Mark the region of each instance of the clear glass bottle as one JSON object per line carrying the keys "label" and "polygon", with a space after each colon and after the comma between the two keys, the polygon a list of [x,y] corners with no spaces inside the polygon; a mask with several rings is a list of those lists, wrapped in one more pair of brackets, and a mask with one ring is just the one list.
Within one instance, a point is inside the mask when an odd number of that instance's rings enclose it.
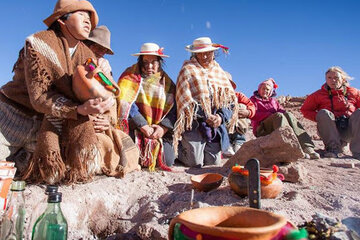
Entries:
{"label": "clear glass bottle", "polygon": [[62,195],[59,191],[54,193],[49,193],[48,198],[48,204],[46,209],[44,213],[39,217],[34,226],[33,229],[32,239],[37,240],[66,240],[67,238],[68,227],[67,222],[62,212],[60,205],[62,199]]}
{"label": "clear glass bottle", "polygon": [[47,204],[48,196],[50,193],[54,193],[58,192],[58,186],[56,185],[47,185],[45,190],[45,194],[41,201],[37,204],[35,208],[32,210],[29,223],[27,227],[26,228],[26,239],[31,239],[33,226],[34,226],[36,221],[43,215],[47,207]]}
{"label": "clear glass bottle", "polygon": [[24,199],[25,181],[13,181],[11,186],[10,193],[9,201],[2,219],[0,233],[0,240],[22,240],[23,238],[24,227],[25,213],[25,197]]}

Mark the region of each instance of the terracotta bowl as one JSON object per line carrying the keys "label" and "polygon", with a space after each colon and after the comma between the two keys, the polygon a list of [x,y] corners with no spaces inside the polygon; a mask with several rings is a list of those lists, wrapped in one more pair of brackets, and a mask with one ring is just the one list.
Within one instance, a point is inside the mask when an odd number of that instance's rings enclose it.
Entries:
{"label": "terracotta bowl", "polygon": [[221,184],[223,180],[223,176],[219,174],[215,173],[204,173],[206,174],[196,175],[191,177],[191,181],[194,187],[200,191],[208,192],[209,191],[218,188]]}
{"label": "terracotta bowl", "polygon": [[195,209],[183,212],[172,220],[170,223],[169,234],[169,239],[174,239],[173,231],[176,223],[184,224],[187,227],[193,231],[212,236],[233,239],[262,240],[268,240],[275,236],[287,222],[285,218],[279,215],[266,211],[252,208],[240,207],[220,206],[222,207],[208,207]]}

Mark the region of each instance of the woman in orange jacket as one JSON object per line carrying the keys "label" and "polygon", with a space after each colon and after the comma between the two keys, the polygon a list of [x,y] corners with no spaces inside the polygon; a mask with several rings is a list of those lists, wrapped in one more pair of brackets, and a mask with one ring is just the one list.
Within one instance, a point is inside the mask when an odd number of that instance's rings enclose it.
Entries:
{"label": "woman in orange jacket", "polygon": [[301,111],[304,117],[317,122],[318,132],[324,143],[326,150],[325,157],[338,157],[342,150],[343,147],[350,143],[350,149],[355,159],[360,159],[360,91],[357,89],[349,86],[348,80],[352,79],[347,73],[338,66],[330,67],[326,72],[326,81],[321,88],[307,97],[301,109]]}
{"label": "woman in orange jacket", "polygon": [[234,133],[229,134],[230,141],[230,145],[227,150],[223,152],[223,157],[231,157],[241,148],[242,144],[246,141],[245,134],[247,131],[250,124],[250,120],[254,116],[256,111],[255,106],[249,98],[245,96],[242,92],[235,91],[237,86],[233,80],[231,75],[229,72],[225,72],[235,92],[237,98],[237,102],[239,107],[238,114],[238,118],[236,126]]}

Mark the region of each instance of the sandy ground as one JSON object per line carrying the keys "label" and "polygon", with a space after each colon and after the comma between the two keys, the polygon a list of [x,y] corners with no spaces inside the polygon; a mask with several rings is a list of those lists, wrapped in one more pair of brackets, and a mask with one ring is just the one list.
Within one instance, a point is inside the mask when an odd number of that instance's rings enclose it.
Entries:
{"label": "sandy ground", "polygon": [[[192,186],[190,180],[192,175],[208,172],[221,172],[221,167],[207,167],[200,169],[192,169],[176,166],[171,173],[162,171],[148,172],[146,169],[128,174],[124,179],[118,179],[102,176],[96,177],[91,183],[60,187],[63,197],[62,209],[68,221],[69,227],[69,239],[166,239],[170,220],[179,213],[189,209]],[[351,158],[348,151],[343,158],[334,159],[324,158],[316,160],[299,159],[298,163],[308,169],[308,175],[302,183],[290,183],[284,182],[283,192],[275,199],[261,199],[262,208],[282,215],[295,224],[299,224],[311,219],[313,214],[321,213],[340,220],[360,234],[360,161]],[[248,206],[248,199],[237,196],[230,188],[226,174],[220,187],[207,193],[196,191],[194,195],[195,207],[212,206]],[[26,189],[27,222],[31,214],[35,214],[38,203],[43,197],[44,186],[30,185]],[[287,109],[292,111],[300,120],[315,140],[316,146],[320,153],[323,146],[317,135],[315,124],[302,118],[296,106]],[[352,168],[333,166],[335,163],[354,163]]]}

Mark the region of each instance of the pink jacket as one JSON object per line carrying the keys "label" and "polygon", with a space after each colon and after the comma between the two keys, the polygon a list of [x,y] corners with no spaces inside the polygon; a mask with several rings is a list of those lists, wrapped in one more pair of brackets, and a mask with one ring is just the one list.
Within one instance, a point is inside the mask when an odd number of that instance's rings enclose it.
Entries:
{"label": "pink jacket", "polygon": [[249,99],[254,103],[256,110],[255,116],[251,119],[251,123],[253,130],[254,135],[256,136],[256,130],[260,123],[274,113],[279,112],[283,113],[285,110],[279,103],[275,98],[270,97],[270,98],[266,100],[261,98],[257,93],[257,90],[252,97]]}

